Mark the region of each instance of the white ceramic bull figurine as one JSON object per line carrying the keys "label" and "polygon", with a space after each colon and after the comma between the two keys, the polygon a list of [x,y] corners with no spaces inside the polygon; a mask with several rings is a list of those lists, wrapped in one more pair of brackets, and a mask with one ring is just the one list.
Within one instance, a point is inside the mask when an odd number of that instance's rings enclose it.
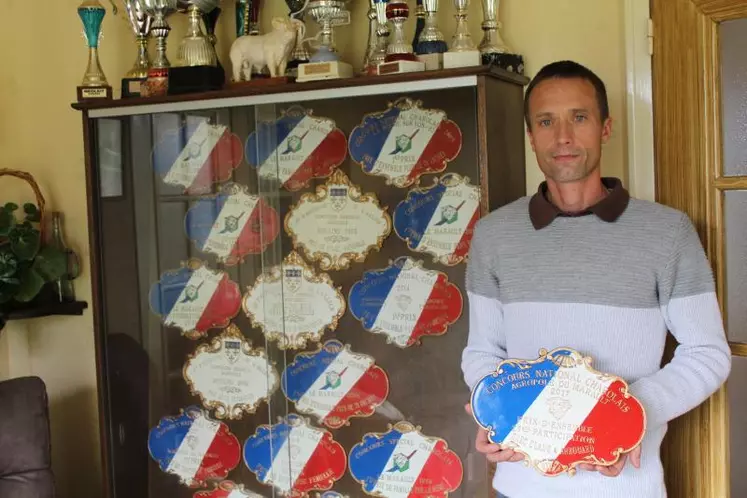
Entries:
{"label": "white ceramic bull figurine", "polygon": [[233,81],[238,82],[243,79],[247,81],[251,80],[252,67],[260,71],[266,66],[268,67],[271,77],[283,76],[291,53],[296,44],[297,36],[303,37],[304,30],[298,24],[304,25],[300,20],[283,17],[275,17],[272,21],[273,30],[269,33],[253,36],[245,35],[236,39],[230,48],[230,56],[233,72]]}

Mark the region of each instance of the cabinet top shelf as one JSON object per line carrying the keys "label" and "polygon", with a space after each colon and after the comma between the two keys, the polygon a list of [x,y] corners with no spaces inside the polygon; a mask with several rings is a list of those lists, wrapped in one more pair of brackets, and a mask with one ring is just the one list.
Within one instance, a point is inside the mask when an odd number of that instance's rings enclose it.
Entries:
{"label": "cabinet top shelf", "polygon": [[229,85],[218,91],[157,97],[78,102],[71,104],[74,109],[87,111],[90,118],[109,117],[225,107],[268,104],[338,98],[354,97],[363,95],[397,93],[472,86],[476,86],[478,77],[487,76],[520,85],[526,85],[529,78],[492,66],[478,66],[443,70],[375,76],[357,76],[352,78],[298,83]]}

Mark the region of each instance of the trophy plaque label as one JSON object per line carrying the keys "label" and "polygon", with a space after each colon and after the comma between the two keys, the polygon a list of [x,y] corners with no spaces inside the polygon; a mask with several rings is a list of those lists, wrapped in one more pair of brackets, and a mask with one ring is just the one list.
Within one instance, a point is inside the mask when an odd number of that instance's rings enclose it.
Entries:
{"label": "trophy plaque label", "polygon": [[188,338],[196,339],[204,335],[210,328],[225,328],[233,317],[237,315],[241,306],[241,295],[239,287],[235,282],[231,281],[225,271],[211,270],[198,260],[189,260],[181,269],[164,273],[159,281],[151,286],[149,300],[152,311],[161,316],[162,323],[166,326],[178,328]]}
{"label": "trophy plaque label", "polygon": [[259,405],[267,400],[279,387],[280,376],[263,349],[252,349],[250,342],[244,338],[237,326],[231,324],[227,329],[209,343],[204,343],[198,346],[193,354],[189,355],[183,369],[183,376],[192,394],[200,397],[204,407],[210,409],[215,409],[215,417],[219,419],[241,419],[244,413],[254,413]]}
{"label": "trophy plaque label", "polygon": [[297,415],[291,414],[278,424],[259,426],[254,434],[247,439],[244,446],[244,460],[246,465],[257,477],[261,483],[274,486],[281,496],[296,498],[306,498],[310,491],[325,491],[331,489],[335,482],[342,478],[345,473],[347,465],[346,453],[342,445],[335,441],[329,431],[309,425],[307,420]]}
{"label": "trophy plaque label", "polygon": [[374,364],[374,358],[363,354],[353,353],[348,346],[337,340],[329,340],[316,351],[311,353],[299,353],[283,372],[282,387],[285,397],[294,402],[297,412],[314,415],[321,423],[332,429],[336,429],[348,424],[351,417],[367,417],[372,415],[377,407],[384,403],[389,391],[389,380],[384,370]]}
{"label": "trophy plaque label", "polygon": [[278,237],[280,229],[280,219],[278,213],[259,196],[248,193],[246,186],[232,183],[224,185],[221,193],[213,197],[199,199],[188,211],[185,220],[185,230],[188,236],[200,251],[216,254],[218,261],[230,266],[240,263],[248,254],[260,254]]}
{"label": "trophy plaque label", "polygon": [[344,160],[347,154],[347,138],[332,119],[313,116],[311,111],[296,105],[287,109],[279,119],[273,123],[260,123],[258,131],[252,132],[247,139],[245,153],[249,164],[258,169],[259,177],[276,180],[289,191],[296,191],[308,186],[312,179],[328,177]]}
{"label": "trophy plaque label", "polygon": [[490,441],[525,455],[525,463],[544,475],[553,476],[566,472],[573,475],[579,463],[611,465],[618,461],[621,454],[629,452],[642,441],[646,424],[645,413],[640,402],[628,392],[626,382],[615,376],[598,372],[591,368],[591,359],[569,348],[559,348],[548,352],[542,349],[538,358],[533,360],[509,359],[502,361],[494,372],[483,377],[472,390],[471,403],[474,418],[480,426],[487,430]]}
{"label": "trophy plaque label", "polygon": [[449,326],[458,320],[463,310],[463,298],[458,286],[448,281],[447,275],[439,271],[424,269],[421,262],[406,256],[400,256],[386,269],[365,271],[363,277],[351,287],[349,295],[349,308],[354,317],[362,322],[364,329],[370,332],[384,334],[388,343],[404,348],[420,343],[421,337],[443,335]]}
{"label": "trophy plaque label", "polygon": [[326,184],[318,186],[315,194],[309,193],[303,194],[298,203],[290,210],[285,219],[285,229],[292,238],[294,248],[303,250],[309,259],[318,262],[322,270],[343,270],[348,268],[352,262],[363,262],[370,251],[374,249],[379,250],[385,239],[391,232],[391,219],[386,207],[381,207],[374,193],[362,194],[360,187],[353,185],[345,174],[340,170],[336,170]]}
{"label": "trophy plaque label", "polygon": [[193,498],[266,498],[261,495],[245,489],[243,484],[238,484],[229,480],[225,480],[218,483],[212,490],[206,491],[199,491],[194,494]]}
{"label": "trophy plaque label", "polygon": [[351,449],[349,458],[350,472],[354,479],[361,484],[364,492],[369,495],[383,497],[422,498],[444,498],[459,488],[463,479],[463,465],[457,454],[451,450],[443,439],[424,436],[418,428],[407,422],[398,422],[388,432],[366,434],[362,440]]}
{"label": "trophy plaque label", "polygon": [[176,475],[182,484],[191,487],[203,487],[208,480],[223,479],[239,464],[241,456],[241,448],[238,440],[225,423],[213,420],[205,416],[202,410],[196,407],[188,407],[180,412],[179,416],[162,418],[157,426],[151,429],[148,438],[148,449],[151,456],[164,472]]}
{"label": "trophy plaque label", "polygon": [[277,340],[279,349],[299,349],[305,347],[307,341],[319,341],[326,329],[334,330],[346,310],[345,298],[326,273],[316,274],[313,268],[305,263],[298,253],[292,251],[284,260],[281,265],[274,266],[258,277],[253,287],[248,290],[243,299],[243,309],[253,325],[261,328],[267,340]]}
{"label": "trophy plaque label", "polygon": [[474,228],[480,216],[480,192],[478,187],[469,184],[469,180],[449,172],[439,180],[435,178],[432,187],[412,189],[407,195],[406,199],[399,203],[394,211],[393,222],[395,233],[402,239],[406,241],[409,249],[419,253],[428,253],[434,256],[434,261],[451,267],[465,260],[468,254]]}
{"label": "trophy plaque label", "polygon": [[112,89],[110,86],[88,87],[79,86],[77,89],[78,95],[77,94],[78,101],[108,100],[112,99]]}
{"label": "trophy plaque label", "polygon": [[408,98],[401,98],[390,104],[386,111],[366,115],[363,120],[352,132],[349,139],[349,148],[352,159],[362,167],[363,171],[369,174],[384,177],[387,184],[399,187],[407,187],[418,181],[419,177],[425,174],[442,172],[446,167],[448,162],[456,158],[462,147],[462,132],[456,123],[448,119],[444,111],[436,109],[422,109],[420,101],[414,101]]}
{"label": "trophy plaque label", "polygon": [[202,120],[198,125],[190,123],[179,129],[166,133],[153,150],[152,159],[154,168],[166,184],[177,186],[183,189],[185,193],[193,195],[210,193],[213,185],[227,181],[231,178],[233,171],[241,162],[243,155],[241,140],[224,125],[212,124]]}

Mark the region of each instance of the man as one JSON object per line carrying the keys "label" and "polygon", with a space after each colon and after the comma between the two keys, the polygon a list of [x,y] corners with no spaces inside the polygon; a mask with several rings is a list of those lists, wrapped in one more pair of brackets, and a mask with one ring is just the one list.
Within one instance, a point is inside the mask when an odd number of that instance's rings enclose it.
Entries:
{"label": "man", "polygon": [[[536,359],[541,348],[569,347],[593,358],[594,368],[623,377],[646,411],[647,427],[642,443],[612,467],[585,465],[573,476],[545,477],[521,461],[524,455],[488,442],[485,430],[478,430],[476,448],[497,466],[493,486],[503,498],[663,498],[666,494],[659,449],[669,421],[702,403],[725,382],[731,367],[731,358],[714,289],[712,272],[692,223],[684,213],[659,204],[630,198],[618,179],[600,177],[601,146],[609,140],[612,131],[605,86],[593,72],[575,62],[563,61],[544,66],[526,90],[525,111],[529,140],[545,178],[537,192],[500,208],[482,219],[474,231],[466,280],[470,312],[470,330],[462,365],[466,383],[471,388],[505,358]],[[661,369],[661,361],[668,329],[679,342],[674,359]]]}

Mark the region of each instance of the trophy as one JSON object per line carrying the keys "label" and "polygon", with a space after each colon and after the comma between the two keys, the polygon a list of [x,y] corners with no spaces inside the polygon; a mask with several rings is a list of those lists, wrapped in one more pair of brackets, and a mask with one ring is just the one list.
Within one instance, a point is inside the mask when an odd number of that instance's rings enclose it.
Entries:
{"label": "trophy", "polygon": [[236,0],[236,36],[239,37],[246,34],[251,35],[255,35],[259,34],[259,14],[260,0]]}
{"label": "trophy", "polygon": [[390,32],[386,21],[382,24],[379,20],[375,0],[369,0],[369,9],[368,13],[369,25],[369,36],[368,45],[363,64],[362,74],[371,75],[377,74],[378,65],[385,61],[387,43]]}
{"label": "trophy", "polygon": [[484,35],[482,40],[478,48],[481,54],[482,64],[489,65],[495,65],[512,72],[523,74],[524,68],[523,57],[518,54],[512,53],[500,35],[501,23],[497,20],[500,0],[482,0],[482,4],[484,20],[481,25]]}
{"label": "trophy", "polygon": [[334,26],[350,24],[350,13],[347,9],[348,0],[309,0],[306,4],[304,11],[308,13],[321,28],[314,39],[319,44],[315,52],[310,58],[310,62],[298,65],[298,82],[316,80],[353,77],[352,64],[341,61],[334,43],[333,30]]}
{"label": "trophy", "polygon": [[141,92],[148,96],[163,95],[167,93],[170,62],[167,57],[166,51],[167,47],[167,38],[171,28],[165,19],[177,10],[177,0],[140,0],[144,8],[146,13],[154,18],[151,28],[151,36],[156,38],[156,56],[148,72],[148,76],[144,87],[141,87]]}
{"label": "trophy", "polygon": [[87,100],[112,99],[112,88],[108,83],[100,64],[98,56],[98,46],[101,33],[101,23],[106,13],[105,9],[98,0],[86,0],[76,9],[84,27],[84,33],[89,50],[88,63],[81,85],[77,87],[77,96],[79,101]]}
{"label": "trophy", "polygon": [[467,16],[470,0],[454,0],[456,11],[455,17],[457,22],[455,33],[453,37],[450,49],[443,54],[444,60],[444,67],[449,68],[480,65],[481,61],[480,54],[473,41],[467,25]]}
{"label": "trophy", "polygon": [[385,62],[378,66],[378,75],[419,71],[425,70],[425,63],[419,60],[413,51],[413,45],[405,39],[404,26],[409,17],[409,8],[406,0],[375,0],[380,25],[390,21],[393,27],[391,39],[386,50]]}
{"label": "trophy", "polygon": [[137,55],[135,63],[131,69],[122,80],[122,97],[124,98],[140,96],[140,85],[147,79],[148,71],[150,67],[150,61],[148,53],[148,36],[150,32],[153,17],[146,13],[143,4],[140,0],[124,0],[125,9],[127,13],[130,26],[136,38],[137,48]]}
{"label": "trophy", "polygon": [[422,0],[424,15],[424,24],[423,28],[419,34],[414,47],[416,53],[421,57],[418,58],[426,63],[426,69],[439,69],[443,63],[441,54],[447,51],[447,46],[442,33],[437,25],[437,20],[438,0]]}
{"label": "trophy", "polygon": [[297,29],[296,44],[290,56],[287,68],[292,76],[297,76],[297,68],[300,64],[309,62],[310,56],[304,45],[306,28],[303,20],[303,12],[309,0],[285,0],[290,12],[289,16],[293,19],[295,19],[299,22],[295,23]]}

